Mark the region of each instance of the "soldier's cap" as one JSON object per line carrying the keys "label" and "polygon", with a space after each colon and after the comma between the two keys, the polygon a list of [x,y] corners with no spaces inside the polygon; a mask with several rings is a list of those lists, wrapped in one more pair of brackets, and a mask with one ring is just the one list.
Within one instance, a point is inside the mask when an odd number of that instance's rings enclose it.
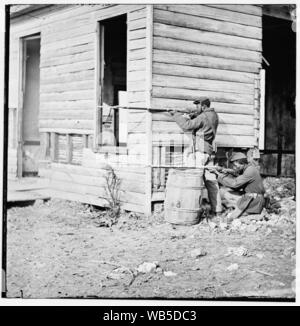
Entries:
{"label": "soldier's cap", "polygon": [[210,101],[208,97],[201,97],[199,98],[192,103],[195,104],[200,104],[204,105],[203,104],[208,106],[210,105]]}
{"label": "soldier's cap", "polygon": [[242,159],[247,159],[247,156],[244,154],[240,152],[236,152],[238,153],[233,153],[230,159],[231,162]]}

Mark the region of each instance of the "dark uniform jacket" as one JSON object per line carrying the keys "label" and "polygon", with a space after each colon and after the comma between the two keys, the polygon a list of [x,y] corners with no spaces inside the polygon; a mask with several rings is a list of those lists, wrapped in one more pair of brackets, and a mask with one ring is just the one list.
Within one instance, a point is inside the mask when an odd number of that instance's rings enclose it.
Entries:
{"label": "dark uniform jacket", "polygon": [[[265,191],[262,179],[259,172],[257,168],[251,164],[248,164],[244,169],[243,173],[237,177],[220,173],[218,177],[218,181],[223,185],[232,189],[237,190],[243,190],[243,195],[239,200],[237,204],[238,208],[248,213],[256,214],[260,214],[263,208],[264,204],[264,195]],[[250,194],[258,194],[258,196],[256,197]]]}
{"label": "dark uniform jacket", "polygon": [[192,145],[194,141],[195,150],[209,154],[213,153],[213,148],[212,144],[215,137],[219,121],[217,113],[215,112],[213,108],[209,108],[193,119],[184,116],[180,113],[176,112],[174,115],[174,119],[177,124],[181,127],[183,131],[192,131],[191,141]]}

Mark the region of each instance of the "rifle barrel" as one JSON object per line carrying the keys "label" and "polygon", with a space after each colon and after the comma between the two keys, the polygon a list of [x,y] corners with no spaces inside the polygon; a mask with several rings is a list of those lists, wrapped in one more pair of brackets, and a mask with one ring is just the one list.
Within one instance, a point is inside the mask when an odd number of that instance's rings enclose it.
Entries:
{"label": "rifle barrel", "polygon": [[163,108],[155,108],[139,107],[121,106],[120,105],[114,106],[102,106],[104,105],[96,107],[101,108],[107,107],[107,108],[116,110],[117,109],[128,109],[145,111],[156,112],[167,112],[170,110],[172,110],[183,113],[191,113],[192,111],[192,110],[190,111],[185,109],[179,108],[167,108],[169,109]]}

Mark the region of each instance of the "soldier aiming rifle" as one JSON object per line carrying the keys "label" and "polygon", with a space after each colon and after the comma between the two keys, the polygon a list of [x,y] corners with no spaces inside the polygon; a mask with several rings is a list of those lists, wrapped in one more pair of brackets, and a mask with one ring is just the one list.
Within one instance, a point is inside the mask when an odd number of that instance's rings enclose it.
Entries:
{"label": "soldier aiming rifle", "polygon": [[[189,113],[188,115],[174,110],[168,110],[174,120],[184,132],[188,131],[192,133],[190,141],[190,146],[184,151],[184,162],[186,166],[191,166],[196,168],[205,166],[206,167],[214,165],[212,155],[214,152],[213,142],[214,142],[219,121],[218,116],[214,109],[210,107],[210,101],[208,98],[204,97],[193,102],[196,106],[194,110]],[[215,174],[208,169],[204,169],[204,182],[208,192],[208,195],[211,206],[211,213],[212,217],[218,216],[222,211],[222,206],[219,186]]]}

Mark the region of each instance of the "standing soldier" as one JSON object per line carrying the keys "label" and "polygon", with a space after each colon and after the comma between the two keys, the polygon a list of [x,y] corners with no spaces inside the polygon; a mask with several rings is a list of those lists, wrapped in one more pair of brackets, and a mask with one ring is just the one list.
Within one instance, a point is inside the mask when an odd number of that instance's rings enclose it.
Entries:
{"label": "standing soldier", "polygon": [[218,177],[218,182],[227,188],[221,188],[221,196],[231,205],[235,207],[234,211],[228,214],[227,219],[229,223],[232,220],[239,217],[243,214],[260,214],[264,206],[265,199],[264,198],[265,188],[264,190],[263,182],[257,167],[251,163],[248,163],[246,155],[239,152],[233,154],[230,160],[233,164],[238,176],[227,174],[214,170],[214,172]]}
{"label": "standing soldier", "polygon": [[[214,151],[213,146],[213,142],[215,138],[219,120],[217,114],[213,108],[210,108],[210,100],[207,98],[200,98],[193,102],[196,106],[192,116],[183,115],[182,113],[171,110],[168,111],[173,117],[174,121],[179,125],[184,132],[188,131],[192,132],[191,146],[184,152],[185,159],[185,163],[187,166],[200,167],[213,165],[212,155]],[[209,200],[211,205],[211,212],[213,216],[219,216],[222,211],[222,206],[219,186],[215,174],[205,168],[204,176],[204,180],[208,193]]]}

